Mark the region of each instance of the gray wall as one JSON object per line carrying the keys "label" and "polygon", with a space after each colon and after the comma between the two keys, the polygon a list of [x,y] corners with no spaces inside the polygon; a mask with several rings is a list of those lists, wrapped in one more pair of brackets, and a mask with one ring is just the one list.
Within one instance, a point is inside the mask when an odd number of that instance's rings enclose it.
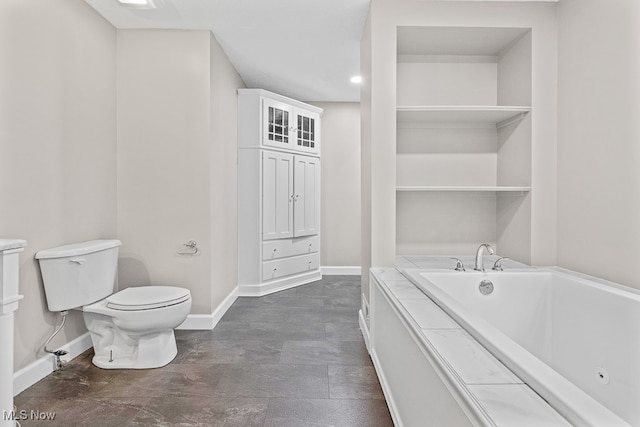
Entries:
{"label": "gray wall", "polygon": [[[48,311],[39,269],[33,255],[38,251],[65,243],[100,238],[116,237],[117,216],[116,169],[116,30],[83,1],[2,0],[0,4],[0,174],[0,190],[2,205],[0,212],[0,237],[27,239],[29,245],[20,256],[20,291],[24,296],[16,313],[15,326],[15,369],[23,367],[43,356],[41,348],[58,318]],[[86,332],[80,312],[71,312],[67,325],[53,345],[61,345]]]}
{"label": "gray wall", "polygon": [[557,265],[600,277],[640,289],[640,277],[628,261],[640,258],[640,136],[640,44],[640,2],[633,0],[604,1],[598,0],[563,0],[558,4],[559,20],[559,100]]}

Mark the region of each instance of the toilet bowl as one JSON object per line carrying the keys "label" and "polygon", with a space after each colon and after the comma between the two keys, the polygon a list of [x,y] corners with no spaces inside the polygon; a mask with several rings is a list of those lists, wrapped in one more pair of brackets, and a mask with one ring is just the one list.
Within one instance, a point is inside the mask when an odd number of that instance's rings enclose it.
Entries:
{"label": "toilet bowl", "polygon": [[185,320],[190,311],[192,301],[189,290],[183,288],[166,286],[146,286],[127,288],[95,303],[82,307],[85,323],[90,333],[95,353],[93,360],[94,365],[106,369],[144,369],[164,366],[173,360],[177,354],[174,329]]}
{"label": "toilet bowl", "polygon": [[118,253],[121,242],[117,240],[96,240],[39,251],[36,255],[41,269],[49,311],[66,311],[72,309],[81,309],[94,346],[94,365],[107,369],[144,369],[164,366],[173,360],[177,353],[174,329],[182,323],[190,312],[192,301],[190,291],[184,288],[169,286],[152,286],[130,287],[114,293]]}

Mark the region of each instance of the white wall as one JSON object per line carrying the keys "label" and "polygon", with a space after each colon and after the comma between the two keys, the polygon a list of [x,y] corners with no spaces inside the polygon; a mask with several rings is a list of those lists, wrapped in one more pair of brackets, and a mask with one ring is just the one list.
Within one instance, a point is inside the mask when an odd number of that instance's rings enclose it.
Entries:
{"label": "white wall", "polygon": [[[40,349],[59,318],[48,311],[38,265],[33,257],[37,251],[68,243],[91,239],[116,237],[116,31],[83,1],[1,0],[0,5],[0,190],[2,205],[0,212],[0,237],[27,239],[29,245],[20,256],[20,293],[25,294],[15,318],[15,369],[21,369],[45,354]],[[64,329],[54,342],[53,347],[68,342],[86,332],[80,312],[72,312]]]}
{"label": "white wall", "polygon": [[213,311],[238,285],[237,217],[238,210],[237,198],[237,89],[246,86],[211,32],[210,35],[211,89],[211,133],[210,166],[210,216],[211,250],[210,259],[211,281],[211,306]]}
{"label": "white wall", "polygon": [[633,0],[602,1],[598,0],[562,0],[559,4],[559,120],[558,151],[558,208],[557,265],[635,287],[640,289],[640,277],[629,262],[640,258],[640,120],[640,2]]}
{"label": "white wall", "polygon": [[361,215],[360,160],[360,105],[356,103],[325,103],[313,102],[312,104],[324,109],[322,120],[322,156],[321,165],[322,169],[321,198],[321,266],[361,266],[361,240],[360,219]]}
{"label": "white wall", "polygon": [[[122,242],[119,263],[119,283],[121,287],[151,285],[170,285],[190,288],[193,298],[192,313],[210,313],[210,286],[209,187],[210,85],[209,32],[203,31],[150,30],[118,30],[118,235]],[[176,254],[182,244],[191,239],[197,240],[203,256],[186,257]]]}
{"label": "white wall", "polygon": [[[210,314],[236,286],[237,257],[236,156],[236,89],[244,85],[210,31],[150,30],[120,30],[118,34],[118,234],[123,242],[120,261],[119,281],[121,286],[160,285],[182,286],[190,289],[193,297],[192,314]],[[200,256],[182,256],[177,253],[189,239],[195,239],[201,252]]]}

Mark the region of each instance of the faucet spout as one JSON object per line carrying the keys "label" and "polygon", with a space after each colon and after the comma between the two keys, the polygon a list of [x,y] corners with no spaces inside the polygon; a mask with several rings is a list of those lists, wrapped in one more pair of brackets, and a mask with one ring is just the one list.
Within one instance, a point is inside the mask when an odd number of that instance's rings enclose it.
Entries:
{"label": "faucet spout", "polygon": [[484,251],[486,248],[487,253],[491,255],[494,254],[494,251],[488,243],[482,243],[478,248],[476,253],[474,270],[479,271],[485,271],[483,261],[483,257]]}

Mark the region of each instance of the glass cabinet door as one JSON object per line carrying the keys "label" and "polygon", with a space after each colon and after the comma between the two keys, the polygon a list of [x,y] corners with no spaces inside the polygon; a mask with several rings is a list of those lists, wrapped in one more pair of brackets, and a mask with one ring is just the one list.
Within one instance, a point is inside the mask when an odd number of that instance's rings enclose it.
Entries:
{"label": "glass cabinet door", "polygon": [[278,147],[291,147],[291,134],[293,114],[292,108],[284,104],[265,99],[263,107],[264,114],[263,119],[264,124],[263,137],[263,144]]}
{"label": "glass cabinet door", "polygon": [[303,151],[314,153],[319,153],[319,116],[315,113],[302,110],[296,110],[296,136],[295,134],[296,142],[296,149]]}
{"label": "glass cabinet door", "polygon": [[297,116],[298,120],[297,127],[297,145],[300,146],[314,148],[315,146],[315,119],[301,115]]}

